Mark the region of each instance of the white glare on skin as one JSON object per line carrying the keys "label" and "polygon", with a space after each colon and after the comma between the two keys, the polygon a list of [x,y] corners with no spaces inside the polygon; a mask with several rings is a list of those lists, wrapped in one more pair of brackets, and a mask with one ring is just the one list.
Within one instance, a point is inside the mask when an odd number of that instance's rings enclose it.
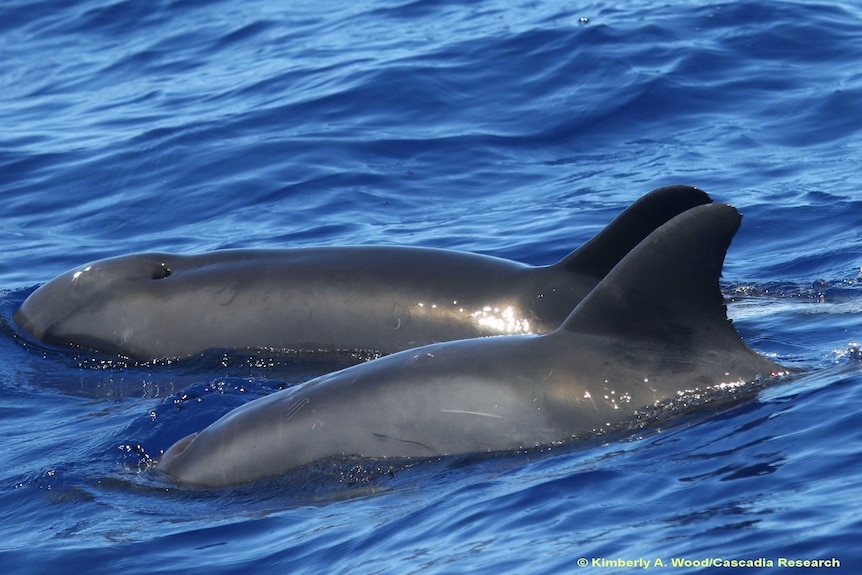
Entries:
{"label": "white glare on skin", "polygon": [[[483,308],[470,313],[470,316],[478,326],[495,332],[501,334],[532,334],[530,320],[517,317],[514,306],[507,306],[503,308],[492,306],[484,306]],[[437,310],[439,305],[420,302],[416,304],[418,308],[424,309]],[[463,307],[458,307],[458,313],[464,313],[465,311]],[[453,305],[457,305],[457,301],[452,301]]]}
{"label": "white glare on skin", "polygon": [[91,271],[90,270],[92,266],[88,266],[83,269],[78,271],[73,274],[72,281],[73,283],[78,280],[81,275],[85,272]]}
{"label": "white glare on skin", "polygon": [[489,328],[501,333],[513,334],[518,333],[526,334],[530,333],[530,324],[529,320],[517,318],[514,309],[511,305],[501,309],[497,307],[486,306],[472,313],[471,317],[475,319],[478,325]]}

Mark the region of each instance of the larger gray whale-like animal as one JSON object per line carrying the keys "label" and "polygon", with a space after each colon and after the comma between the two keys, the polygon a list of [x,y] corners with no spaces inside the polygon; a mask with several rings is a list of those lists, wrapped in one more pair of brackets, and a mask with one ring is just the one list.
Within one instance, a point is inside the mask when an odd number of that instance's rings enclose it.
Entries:
{"label": "larger gray whale-like animal", "polygon": [[153,253],[122,256],[91,263],[58,276],[32,293],[14,315],[15,322],[34,338],[51,344],[75,345],[143,360],[191,356],[209,349],[388,353],[436,342],[500,334],[545,333],[557,328],[580,300],[644,237],[678,213],[711,201],[703,191],[687,186],[668,186],[649,193],[620,214],[610,225],[580,248],[555,265],[535,267],[503,259],[456,251],[398,247],[333,247],[275,250],[228,250],[189,256]]}
{"label": "larger gray whale-like animal", "polygon": [[233,410],[201,432],[178,441],[164,453],[157,467],[182,483],[203,486],[222,486],[265,478],[320,459],[339,456],[386,457],[418,457],[527,448],[596,434],[633,417],[636,411],[674,397],[681,391],[742,382],[787,371],[745,346],[727,316],[718,282],[725,252],[742,219],[735,209],[721,203],[692,208],[659,228],[632,250],[573,311],[560,328],[548,334],[482,338],[442,343],[409,350],[361,364],[258,399]]}

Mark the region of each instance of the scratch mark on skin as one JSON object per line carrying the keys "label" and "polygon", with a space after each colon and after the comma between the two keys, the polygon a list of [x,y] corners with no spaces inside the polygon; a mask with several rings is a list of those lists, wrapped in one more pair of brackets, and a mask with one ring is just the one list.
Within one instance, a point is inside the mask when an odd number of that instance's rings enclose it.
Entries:
{"label": "scratch mark on skin", "polygon": [[415,445],[419,446],[430,451],[434,451],[432,447],[417,441],[413,441],[409,440],[392,437],[387,435],[375,432],[372,435],[381,439],[391,440],[403,443]]}
{"label": "scratch mark on skin", "polygon": [[306,406],[310,403],[310,398],[304,397],[299,399],[290,405],[285,414],[286,418],[285,421],[289,421],[291,419],[296,415]]}
{"label": "scratch mark on skin", "polygon": [[471,411],[461,410],[453,410],[441,409],[440,411],[443,413],[450,413],[459,414],[474,415],[495,418],[500,419],[504,419],[504,417],[499,415],[494,414]]}

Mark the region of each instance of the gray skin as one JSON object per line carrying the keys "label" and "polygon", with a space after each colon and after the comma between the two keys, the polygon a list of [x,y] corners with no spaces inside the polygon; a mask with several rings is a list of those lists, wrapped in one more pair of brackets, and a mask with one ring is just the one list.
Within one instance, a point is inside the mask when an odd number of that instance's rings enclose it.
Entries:
{"label": "gray skin", "polygon": [[515,450],[592,436],[634,417],[636,411],[675,397],[682,391],[753,380],[760,375],[767,377],[788,371],[745,346],[728,318],[718,283],[724,256],[742,218],[735,209],[722,203],[692,208],[662,226],[632,250],[574,310],[560,328],[548,334],[484,338],[442,343],[408,350],[339,371],[253,401],[229,413],[199,433],[180,440],[166,451],[156,467],[181,483],[196,486],[225,486],[282,474],[296,467],[329,457],[421,457],[489,451]]}
{"label": "gray skin", "polygon": [[494,257],[445,250],[401,247],[329,247],[276,250],[228,250],[189,256],[153,253],[124,256],[98,261],[60,275],[32,293],[14,315],[15,322],[30,336],[45,343],[78,346],[143,360],[192,356],[209,349],[238,350],[268,349],[281,352],[367,352],[385,354],[435,342],[494,335],[546,333],[558,327],[573,309],[620,259],[656,228],[686,209],[712,201],[703,191],[686,186],[670,186],[651,192],[632,205],[589,242],[553,266],[536,267]]}

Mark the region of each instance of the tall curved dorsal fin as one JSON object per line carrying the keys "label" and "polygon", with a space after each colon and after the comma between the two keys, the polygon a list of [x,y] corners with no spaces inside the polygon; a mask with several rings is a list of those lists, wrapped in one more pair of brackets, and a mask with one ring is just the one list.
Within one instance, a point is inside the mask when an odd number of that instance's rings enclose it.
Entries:
{"label": "tall curved dorsal fin", "polygon": [[707,342],[717,349],[735,348],[744,345],[727,317],[719,282],[726,251],[741,222],[741,215],[734,207],[724,204],[708,204],[695,207],[675,217],[652,233],[624,257],[620,262],[573,311],[560,329],[624,339],[636,339],[666,346],[670,349],[690,349],[699,342]]}
{"label": "tall curved dorsal fin", "polygon": [[659,188],[643,196],[620,214],[605,228],[585,244],[571,253],[555,265],[570,271],[599,279],[604,278],[622,258],[652,232],[677,215],[699,205],[711,203],[712,199],[703,190],[685,185],[675,185]]}

